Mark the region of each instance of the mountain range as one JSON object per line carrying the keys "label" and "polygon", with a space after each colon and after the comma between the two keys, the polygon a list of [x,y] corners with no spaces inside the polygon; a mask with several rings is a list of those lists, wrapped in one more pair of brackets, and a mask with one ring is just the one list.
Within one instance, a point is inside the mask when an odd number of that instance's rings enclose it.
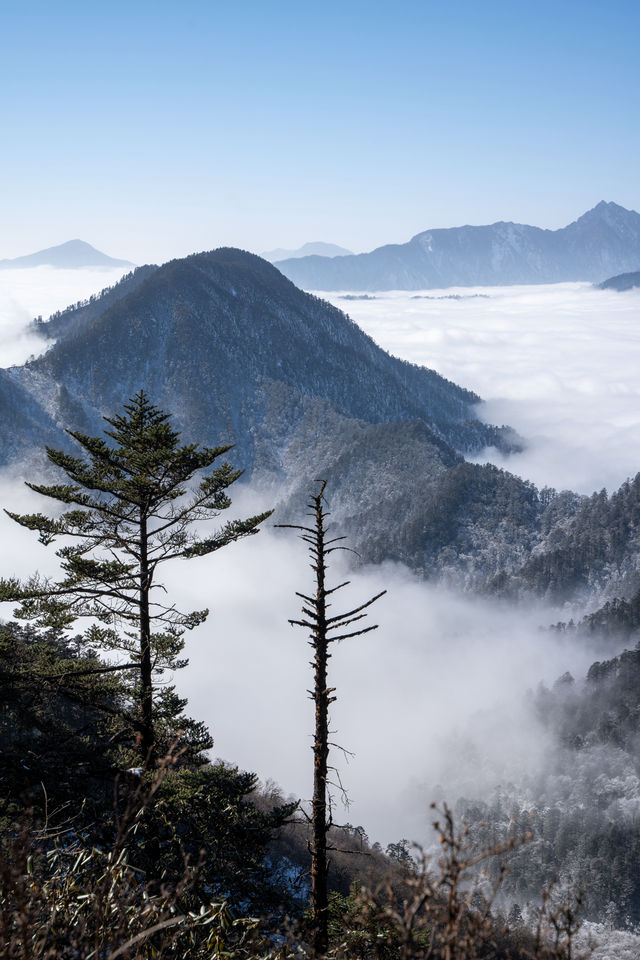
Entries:
{"label": "mountain range", "polygon": [[[297,516],[316,478],[327,477],[333,519],[348,536],[364,561],[398,560],[426,577],[443,577],[466,588],[510,596],[535,593],[562,599],[632,599],[640,586],[640,479],[610,497],[601,493],[592,498],[543,490],[501,469],[467,462],[463,456],[493,445],[508,453],[523,443],[509,428],[492,426],[479,420],[480,398],[429,370],[397,359],[385,353],[339,309],[298,289],[268,262],[240,250],[224,248],[164,264],[141,267],[89,302],[58,313],[38,327],[43,336],[57,337],[45,354],[21,367],[0,370],[0,463],[36,458],[44,446],[69,446],[64,427],[94,434],[103,432],[102,416],[117,413],[125,400],[143,387],[155,403],[172,413],[186,440],[208,444],[235,443],[231,461],[246,471],[246,478],[267,488],[282,517]],[[42,469],[42,456],[29,472]]]}
{"label": "mountain range", "polygon": [[0,259],[0,269],[32,268],[42,266],[51,266],[61,269],[78,269],[86,267],[134,267],[129,261],[113,258],[99,251],[89,244],[79,239],[74,239],[59,245],[30,254],[11,259]]}
{"label": "mountain range", "polygon": [[262,258],[272,262],[287,259],[295,259],[307,256],[317,255],[328,258],[339,256],[352,255],[352,251],[334,244],[317,241],[305,243],[302,247],[292,250],[288,250],[280,248],[262,253]]}
{"label": "mountain range", "polygon": [[[537,487],[493,465],[469,463],[463,455],[491,444],[507,452],[522,443],[508,428],[492,427],[477,418],[482,409],[479,397],[430,370],[389,357],[340,310],[297,288],[267,261],[239,250],[222,249],[157,266],[143,265],[91,300],[59,312],[34,328],[51,343],[46,353],[20,367],[0,370],[0,464],[21,462],[23,476],[45,480],[44,445],[74,447],[64,428],[102,434],[102,416],[118,413],[126,399],[145,387],[154,402],[173,413],[185,440],[209,444],[235,442],[229,457],[276,508],[278,520],[298,523],[316,479],[326,478],[331,520],[357,551],[359,562],[400,561],[424,578],[439,578],[459,591],[469,589],[500,598],[543,597],[594,611],[580,622],[557,624],[559,644],[565,635],[589,642],[595,632],[636,643],[640,626],[640,474],[609,497],[604,490],[589,497]],[[555,877],[582,885],[586,917],[621,924],[640,923],[637,746],[640,733],[640,652],[631,650],[593,665],[580,687],[567,672],[549,690],[541,684],[528,700],[544,725],[549,764],[544,776],[533,775],[499,782],[493,797],[476,796],[472,777],[486,778],[485,752],[455,735],[454,761],[463,766],[470,786],[455,804],[470,826],[472,840],[486,845],[509,840],[516,829],[531,834],[531,842],[514,852],[505,888],[514,903],[522,903]],[[9,711],[8,736],[24,735]],[[491,700],[478,715],[480,731],[491,710]],[[519,609],[513,609],[514,646],[516,650]],[[291,844],[286,844],[285,870],[291,872]],[[27,732],[33,733],[33,713],[30,699]],[[68,770],[68,738],[65,734],[63,760]]]}
{"label": "mountain range", "polygon": [[[298,523],[316,479],[326,478],[332,521],[355,549],[361,562],[400,561],[420,576],[501,598],[543,597],[594,611],[580,622],[557,624],[558,637],[575,636],[588,644],[594,632],[635,642],[640,628],[640,474],[609,496],[604,490],[589,497],[542,489],[494,466],[467,462],[464,455],[492,444],[507,452],[523,443],[511,430],[482,423],[480,398],[430,370],[397,360],[384,352],[339,309],[297,288],[267,261],[239,250],[222,249],[157,266],[141,266],[91,300],[57,313],[34,328],[51,343],[46,353],[20,367],[0,370],[0,464],[31,460],[21,472],[36,480],[45,477],[44,445],[73,447],[64,427],[94,434],[103,432],[102,416],[118,413],[126,399],[145,387],[154,402],[173,413],[185,440],[209,444],[235,442],[229,457],[276,508],[278,520]],[[470,826],[472,840],[488,845],[513,837],[515,829],[532,834],[531,843],[515,851],[505,889],[520,904],[557,876],[582,886],[586,917],[624,925],[640,923],[637,745],[640,734],[640,652],[631,650],[592,666],[582,687],[567,673],[549,690],[541,684],[529,700],[548,730],[549,768],[546,774],[499,782],[494,798],[475,799],[473,783],[456,805]],[[455,753],[470,778],[486,766],[485,754],[455,738]]]}
{"label": "mountain range", "polygon": [[485,226],[468,226],[427,230],[416,235],[407,243],[382,246],[368,253],[330,258],[313,256],[277,261],[278,268],[297,285],[308,290],[348,290],[377,291],[393,289],[423,289],[459,286],[548,283],[568,281],[600,282],[614,275],[640,268],[640,214],[604,200],[576,221],[561,229],[551,230],[510,222],[500,222]]}

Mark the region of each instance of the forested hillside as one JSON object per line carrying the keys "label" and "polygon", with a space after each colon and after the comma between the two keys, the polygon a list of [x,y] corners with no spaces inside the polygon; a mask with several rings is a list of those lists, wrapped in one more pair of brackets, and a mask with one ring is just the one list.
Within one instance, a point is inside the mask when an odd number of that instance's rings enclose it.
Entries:
{"label": "forested hillside", "polygon": [[524,443],[507,428],[496,428],[478,420],[480,398],[429,370],[389,357],[338,309],[293,287],[271,264],[243,251],[224,249],[138,270],[96,298],[56,314],[40,327],[45,335],[58,338],[45,355],[19,368],[0,371],[0,391],[4,428],[0,430],[0,453],[5,464],[35,457],[45,444],[66,445],[65,427],[91,432],[100,428],[101,416],[142,387],[173,410],[186,438],[197,437],[208,443],[234,442],[234,459],[256,486],[265,487],[284,519],[318,476],[326,477],[334,514],[352,538],[363,561],[400,560],[428,578],[444,578],[464,588],[508,596],[532,594],[556,600],[629,598],[638,588],[637,480],[610,496],[603,492],[588,498],[536,487],[501,469],[466,462],[463,457],[490,444],[508,452]]}
{"label": "forested hillside", "polygon": [[[444,856],[435,873],[411,859],[404,840],[389,845],[386,858],[358,827],[335,825],[328,776],[330,694],[325,667],[316,688],[327,703],[322,724],[315,723],[314,756],[324,750],[324,774],[314,787],[311,856],[311,916],[306,912],[308,860],[304,853],[310,816],[297,800],[284,801],[274,789],[256,795],[256,777],[206,757],[214,742],[204,724],[185,715],[186,702],[167,678],[186,666],[184,635],[207,620],[208,610],[181,611],[158,578],[166,560],[197,561],[234,542],[253,537],[270,513],[228,522],[204,536],[197,526],[231,507],[227,491],[240,476],[222,457],[229,449],[181,445],[170,418],[140,391],[107,421],[106,439],[72,432],[83,456],[48,449],[48,460],[70,483],[28,484],[33,491],[62,505],[53,515],[8,513],[13,522],[38,534],[44,548],[59,540],[60,579],[2,577],[0,600],[17,604],[15,615],[30,626],[6,623],[0,627],[0,934],[5,955],[22,960],[63,956],[126,955],[134,945],[136,958],[205,958],[222,951],[231,958],[259,957],[277,941],[284,957],[296,955],[305,942],[314,956],[356,957],[382,939],[387,957],[449,957],[453,941],[461,958],[478,958],[489,948],[496,958],[532,956],[538,960],[569,960],[576,923],[562,920],[561,937],[554,942],[513,931],[492,911],[494,896],[470,899],[465,892],[478,863],[515,852],[524,837],[469,854],[447,806],[437,827]],[[326,620],[326,598],[336,590],[325,585],[325,554],[335,551],[320,518],[310,554],[317,570],[316,641],[332,629],[337,641],[370,631],[351,627],[373,600]],[[320,804],[323,841],[354,858],[352,866],[340,856],[318,860],[316,804]],[[574,907],[557,902],[540,919],[549,930]],[[320,947],[317,902],[319,862],[322,866],[323,932]],[[395,929],[387,929],[389,908],[405,897]],[[305,616],[314,601],[301,594]],[[325,484],[314,499],[320,511]],[[455,891],[455,907],[445,899]]]}
{"label": "forested hillside", "polygon": [[600,289],[609,290],[625,291],[640,287],[640,271],[636,271],[617,275],[608,279],[599,284]]}
{"label": "forested hillside", "polygon": [[629,598],[636,593],[640,585],[640,474],[609,496],[604,490],[585,498],[569,522],[555,524],[549,529],[542,548],[534,553],[517,572],[512,584],[555,599],[593,594],[610,591],[613,585],[619,596]]}
{"label": "forested hillside", "polygon": [[[207,760],[203,753],[211,744],[207,729],[184,714],[185,703],[159,675],[152,685],[156,752],[152,764],[141,755],[147,728],[142,720],[144,648],[112,633],[118,617],[139,618],[139,574],[131,574],[143,540],[132,551],[124,538],[136,504],[146,510],[157,491],[167,524],[174,489],[225,451],[186,448],[142,391],[125,406],[126,416],[110,417],[110,446],[77,433],[75,438],[90,459],[89,467],[65,452],[48,455],[79,486],[36,485],[35,490],[80,509],[54,520],[35,513],[13,518],[39,533],[43,542],[62,535],[89,536],[88,545],[61,552],[68,579],[56,586],[35,578],[23,585],[2,581],[2,598],[22,601],[21,614],[36,622],[36,629],[5,625],[0,649],[3,705],[0,744],[8,863],[21,861],[26,845],[35,847],[42,865],[37,896],[65,880],[70,911],[76,908],[77,889],[93,888],[104,869],[103,851],[113,844],[117,862],[130,864],[131,878],[121,890],[123,917],[136,916],[136,925],[113,928],[115,936],[138,935],[147,915],[138,907],[142,891],[152,891],[153,921],[180,916],[179,934],[208,950],[209,934],[186,918],[197,908],[217,932],[209,898],[218,897],[245,922],[247,911],[266,913],[270,928],[283,925],[285,910],[305,929],[305,826],[284,825],[296,808],[273,790],[259,795],[254,776]],[[625,623],[629,641],[634,639],[639,481],[635,480],[610,497],[604,492],[588,498],[542,490],[492,466],[467,463],[424,419],[371,423],[341,414],[327,399],[306,398],[279,465],[292,478],[279,510],[283,518],[319,469],[330,468],[333,521],[350,534],[362,560],[399,559],[430,577],[443,577],[462,586],[519,596],[534,593],[555,597],[617,597],[573,630],[592,631]],[[633,698],[639,658],[632,652],[592,667],[583,690],[566,675],[551,691],[540,689],[533,700],[534,713],[546,724],[557,747],[544,771],[515,784],[502,784],[493,801],[460,800],[456,809],[470,821],[474,840],[490,864],[498,851],[514,861],[510,874],[495,873],[500,897],[478,913],[478,902],[461,901],[454,934],[473,929],[469,958],[490,942],[495,956],[569,957],[572,925],[558,953],[534,945],[527,930],[503,918],[514,905],[534,896],[558,874],[572,878],[584,893],[586,916],[628,927],[637,922],[635,819],[640,787],[634,754],[640,708]],[[348,886],[356,879],[374,885],[385,871],[392,874],[391,898],[433,882],[410,857],[404,840],[389,846],[391,862],[356,829],[348,826],[345,843],[354,866],[337,857],[332,874],[334,944],[366,916],[374,942],[390,901],[368,891],[362,900]],[[181,632],[203,621],[204,611],[181,615],[170,601],[162,609],[170,630],[149,634],[152,673],[180,668]],[[164,536],[162,548],[185,559],[209,552],[252,530],[264,515],[243,531],[236,521],[216,539],[189,538],[181,526],[176,542]],[[228,507],[225,489],[238,475],[224,465],[217,479],[197,488],[215,511]],[[446,872],[429,896],[434,913],[421,914],[422,930],[438,923],[449,937],[438,891],[453,881]],[[103,625],[70,642],[59,631],[79,614],[100,615]],[[112,668],[99,654],[116,649],[133,653],[130,680]],[[85,553],[100,544],[126,551],[127,563],[90,559]],[[276,384],[270,393],[275,423],[286,421],[287,390]],[[69,872],[61,839],[80,826],[82,830],[69,849],[80,868]],[[460,850],[445,808],[442,844],[457,857]],[[115,596],[118,606],[83,606],[88,583],[90,596]],[[80,487],[116,498],[104,514],[105,502],[80,492]],[[26,808],[36,820],[36,836],[20,817]],[[4,889],[15,890],[16,875],[4,874]],[[392,958],[399,954],[399,943],[386,933]],[[471,868],[452,866],[458,884]],[[36,899],[32,921],[36,926],[44,908]],[[230,949],[257,950],[230,937]],[[425,946],[418,941],[411,956],[423,957]],[[73,351],[76,334],[59,341]],[[169,458],[161,471],[153,457]],[[125,504],[122,517],[113,504]]]}
{"label": "forested hillside", "polygon": [[533,841],[514,855],[503,889],[508,903],[529,903],[536,890],[556,877],[582,891],[585,917],[621,928],[635,929],[640,922],[640,891],[638,818],[640,814],[640,767],[637,756],[640,733],[640,652],[633,648],[610,660],[592,664],[586,677],[576,680],[569,674],[560,677],[551,689],[540,686],[532,697],[532,709],[552,736],[555,744],[543,769],[534,771],[519,784],[502,783],[490,802],[459,801],[458,811],[472,822],[475,839],[485,844],[530,830]]}
{"label": "forested hillside", "polygon": [[[170,262],[159,269],[143,268],[92,303],[51,319],[45,328],[61,337],[43,357],[4,374],[7,383],[26,390],[60,422],[73,426],[99,425],[100,415],[143,387],[160,403],[170,404],[186,434],[211,442],[235,442],[238,462],[249,469],[254,467],[258,447],[272,433],[271,455],[276,467],[278,452],[302,417],[308,401],[325,401],[341,416],[373,423],[422,418],[439,438],[462,450],[477,450],[488,443],[509,448],[516,438],[476,419],[477,396],[426,369],[392,358],[374,344],[348,317],[330,305],[297,289],[266,261],[242,251],[223,249]],[[274,390],[279,408],[273,408]]]}

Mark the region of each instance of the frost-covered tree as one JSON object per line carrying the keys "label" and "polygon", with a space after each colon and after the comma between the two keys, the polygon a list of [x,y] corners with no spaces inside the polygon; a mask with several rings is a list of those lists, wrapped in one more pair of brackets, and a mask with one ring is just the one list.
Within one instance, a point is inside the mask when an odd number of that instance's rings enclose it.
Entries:
{"label": "frost-covered tree", "polygon": [[[225,462],[207,472],[231,447],[200,447],[195,444],[181,445],[169,415],[153,405],[142,390],[124,406],[124,413],[106,419],[105,437],[91,437],[75,431],[68,431],[83,451],[82,456],[47,448],[48,460],[66,473],[69,482],[53,484],[27,483],[32,490],[70,508],[56,516],[7,513],[22,526],[38,532],[40,542],[47,546],[62,536],[71,540],[57,551],[63,574],[58,582],[35,576],[23,584],[15,580],[0,580],[0,600],[21,603],[16,614],[44,626],[67,627],[79,618],[89,618],[86,640],[94,649],[126,651],[128,662],[109,669],[131,670],[134,705],[129,719],[139,738],[139,756],[154,766],[158,725],[180,715],[185,703],[172,688],[158,685],[163,675],[187,664],[180,656],[184,646],[183,633],[205,621],[207,609],[185,613],[178,610],[158,578],[159,567],[170,560],[203,556],[256,531],[268,513],[226,523],[216,534],[203,538],[193,530],[196,523],[214,518],[231,503],[226,491],[242,474]],[[191,731],[201,735],[200,749],[208,745],[204,729]]]}

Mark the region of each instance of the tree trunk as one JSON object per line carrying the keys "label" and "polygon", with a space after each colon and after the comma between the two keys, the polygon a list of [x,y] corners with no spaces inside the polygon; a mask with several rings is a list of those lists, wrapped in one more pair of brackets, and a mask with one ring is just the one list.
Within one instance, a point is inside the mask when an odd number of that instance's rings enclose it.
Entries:
{"label": "tree trunk", "polygon": [[292,524],[282,524],[277,526],[299,530],[302,539],[308,546],[315,578],[316,591],[314,596],[297,593],[303,601],[304,620],[289,620],[292,625],[311,628],[310,643],[313,650],[314,690],[309,692],[315,705],[314,770],[311,827],[311,909],[313,928],[313,948],[315,956],[325,955],[328,947],[328,869],[327,852],[330,848],[327,841],[331,823],[331,808],[327,819],[327,786],[329,746],[329,707],[335,700],[335,688],[327,686],[329,643],[361,635],[377,628],[377,625],[349,630],[350,625],[366,616],[363,611],[384,594],[385,590],[351,610],[327,617],[327,597],[348,585],[348,580],[330,589],[325,588],[328,555],[345,547],[335,545],[345,537],[333,537],[326,541],[325,514],[323,504],[326,481],[322,481],[319,493],[311,497],[308,506],[315,521],[315,527]]}
{"label": "tree trunk", "polygon": [[329,693],[327,686],[328,641],[326,623],[324,520],[320,501],[316,507],[316,565],[315,569],[317,589],[315,603],[317,618],[313,647],[315,651],[314,664],[315,683],[313,697],[315,705],[314,770],[314,785],[312,807],[312,845],[311,882],[312,916],[314,927],[314,949],[317,954],[325,953],[328,945],[327,842],[328,823],[327,816],[328,728]]}
{"label": "tree trunk", "polygon": [[140,699],[142,732],[140,750],[143,762],[150,768],[155,767],[155,744],[153,714],[153,695],[152,672],[151,639],[149,602],[150,583],[149,578],[147,517],[143,515],[140,521],[140,685]]}

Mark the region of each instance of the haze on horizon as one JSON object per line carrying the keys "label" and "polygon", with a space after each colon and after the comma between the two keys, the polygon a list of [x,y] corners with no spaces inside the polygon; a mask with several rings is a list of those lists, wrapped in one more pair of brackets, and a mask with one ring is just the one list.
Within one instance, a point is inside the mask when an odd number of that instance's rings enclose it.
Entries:
{"label": "haze on horizon", "polygon": [[109,254],[139,263],[157,262],[226,244],[258,252],[320,239],[361,252],[389,242],[404,242],[423,229],[511,220],[554,229],[567,224],[604,198],[638,210],[640,193],[637,176],[639,65],[635,45],[640,9],[628,0],[599,3],[493,3],[489,8],[464,0],[445,5],[404,0],[395,5],[329,2],[315,9],[284,0],[274,7],[244,0],[232,7],[196,0],[180,10],[169,2],[80,6],[67,0],[54,8],[40,1],[4,11],[0,77],[5,91],[1,257],[16,257],[78,236]]}

